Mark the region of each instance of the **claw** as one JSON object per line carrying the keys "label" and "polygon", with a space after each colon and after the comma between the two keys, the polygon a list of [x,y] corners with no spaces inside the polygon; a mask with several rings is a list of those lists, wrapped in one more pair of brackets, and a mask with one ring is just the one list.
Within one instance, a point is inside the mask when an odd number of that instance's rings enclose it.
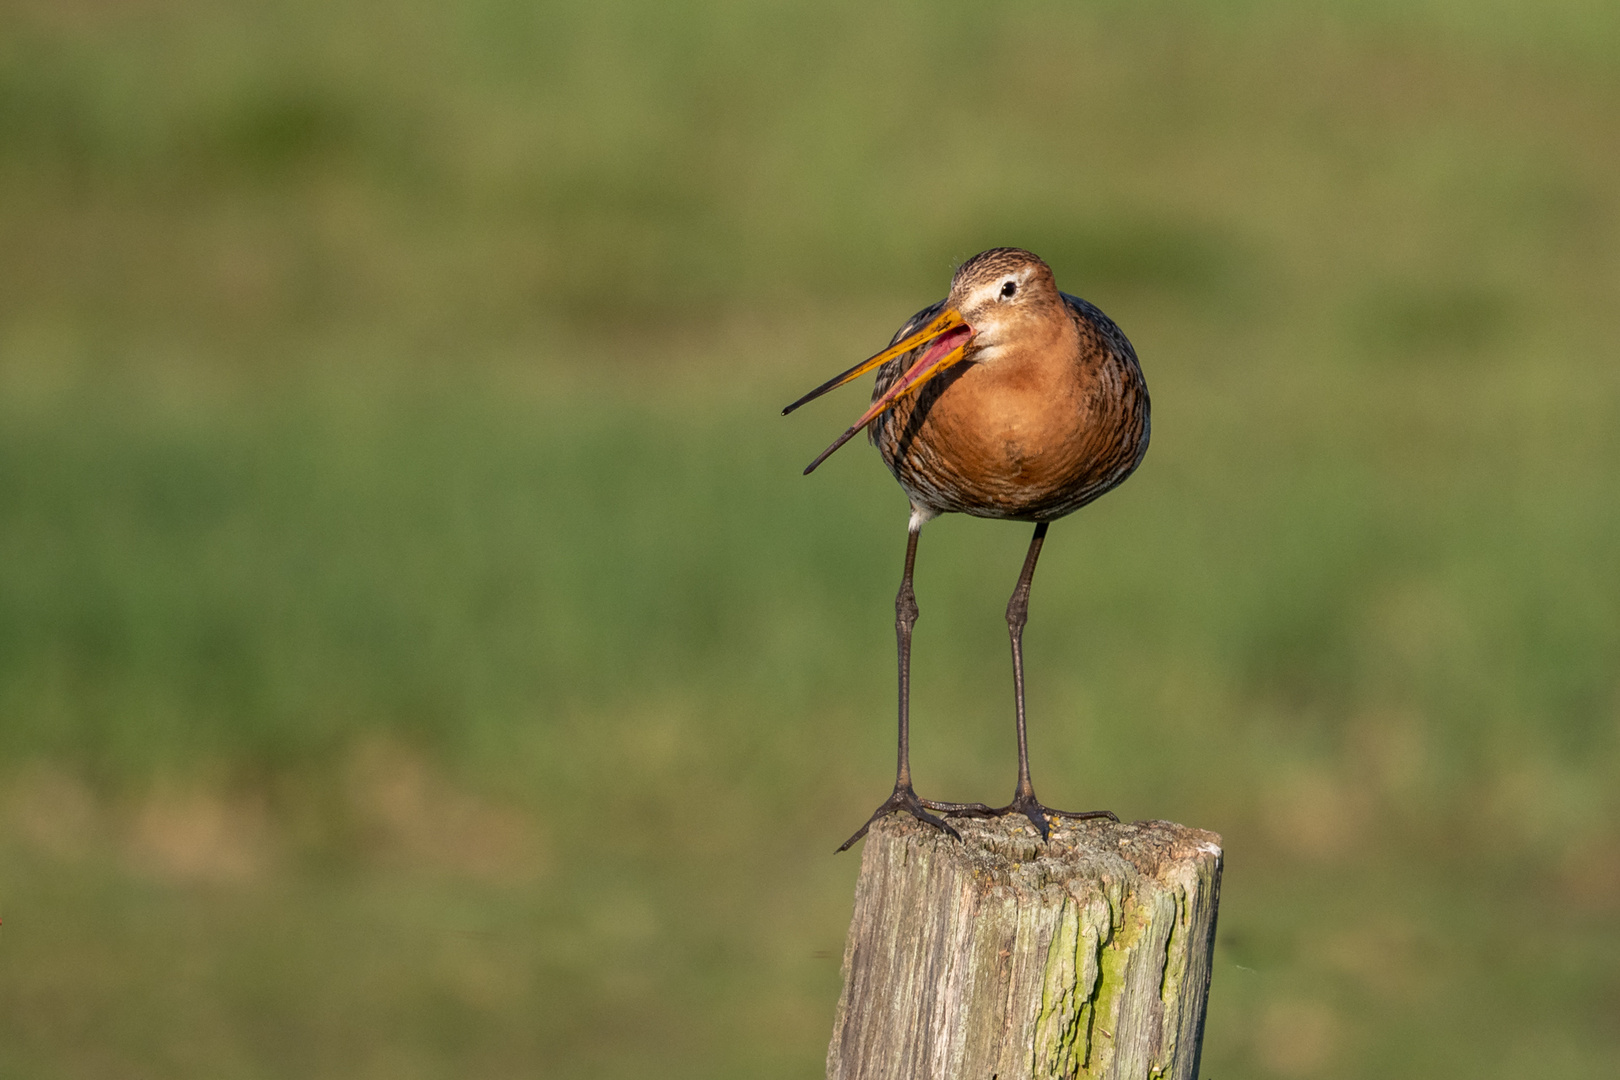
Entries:
{"label": "claw", "polygon": [[940,818],[928,812],[925,808],[939,805],[920,800],[909,786],[897,787],[891,795],[852,836],[838,848],[838,852],[846,851],[865,835],[873,824],[888,813],[897,811],[910,813],[919,820],[937,828],[960,841],[962,837],[957,830]]}

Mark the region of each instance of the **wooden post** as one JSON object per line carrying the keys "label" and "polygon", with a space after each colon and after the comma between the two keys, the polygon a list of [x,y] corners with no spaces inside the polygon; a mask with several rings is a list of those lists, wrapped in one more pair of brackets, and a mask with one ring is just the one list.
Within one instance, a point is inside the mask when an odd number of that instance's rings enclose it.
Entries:
{"label": "wooden post", "polygon": [[1196,1080],[1210,972],[1222,858],[1219,835],[1164,822],[1063,821],[1045,846],[1025,818],[1011,816],[990,820],[956,819],[963,843],[903,815],[891,814],[868,833],[843,962],[844,982],[828,1057],[828,1080],[1017,1080],[1085,1077],[1130,1080]]}

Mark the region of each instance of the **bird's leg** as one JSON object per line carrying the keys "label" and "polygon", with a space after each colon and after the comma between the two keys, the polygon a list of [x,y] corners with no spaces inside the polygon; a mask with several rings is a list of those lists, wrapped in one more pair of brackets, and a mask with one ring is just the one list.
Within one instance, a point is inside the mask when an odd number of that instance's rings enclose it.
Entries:
{"label": "bird's leg", "polygon": [[939,806],[919,800],[913,789],[909,765],[909,710],[910,664],[912,632],[919,613],[912,584],[917,544],[921,526],[919,521],[909,531],[902,583],[896,598],[896,628],[898,652],[898,687],[899,693],[897,775],[893,793],[873,814],[838,850],[847,850],[864,835],[875,821],[892,811],[904,811],[960,839],[960,833],[924,807]]}
{"label": "bird's leg", "polygon": [[1018,580],[1008,604],[1006,615],[1011,644],[1015,686],[1018,763],[1018,775],[1014,804],[1025,802],[1030,808],[1025,811],[1044,837],[1047,833],[1047,827],[1035,802],[1028,761],[1022,643],[1022,634],[1027,621],[1028,600],[1034,571],[1049,525],[1042,521],[1037,525]]}
{"label": "bird's leg", "polygon": [[1118,819],[1111,811],[1065,812],[1043,807],[1036,798],[1030,777],[1027,744],[1022,645],[1022,633],[1027,620],[1028,601],[1034,571],[1048,528],[1047,522],[1037,524],[1020,576],[1007,608],[1006,616],[1011,643],[1015,686],[1018,759],[1018,778],[1014,797],[1010,805],[993,812],[998,815],[1021,811],[1029,819],[1045,841],[1049,836],[1048,815],[1080,819],[1101,818]]}

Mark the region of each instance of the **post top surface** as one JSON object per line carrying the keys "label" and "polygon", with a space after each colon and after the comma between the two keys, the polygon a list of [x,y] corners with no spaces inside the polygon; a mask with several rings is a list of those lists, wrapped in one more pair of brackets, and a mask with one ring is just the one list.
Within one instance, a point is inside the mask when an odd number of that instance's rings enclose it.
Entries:
{"label": "post top surface", "polygon": [[925,850],[935,857],[968,863],[973,873],[1007,884],[1038,887],[1079,878],[1138,876],[1159,878],[1208,860],[1218,863],[1222,856],[1221,837],[1215,833],[1160,820],[1117,823],[1104,819],[1055,821],[1050,840],[1044,843],[1028,820],[1014,815],[990,819],[956,818],[951,821],[964,838],[960,841],[906,815],[892,814],[874,824],[867,842],[898,842],[909,849]]}

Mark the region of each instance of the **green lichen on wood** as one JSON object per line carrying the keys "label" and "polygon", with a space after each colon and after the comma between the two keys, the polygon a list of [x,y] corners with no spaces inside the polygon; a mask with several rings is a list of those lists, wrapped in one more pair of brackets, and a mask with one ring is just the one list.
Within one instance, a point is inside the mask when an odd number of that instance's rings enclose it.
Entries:
{"label": "green lichen on wood", "polygon": [[1076,1044],[1083,1036],[1078,1025],[1080,1014],[1092,988],[1084,973],[1083,936],[1079,906],[1071,897],[1063,903],[1048,951],[1042,979],[1042,1000],[1035,1026],[1033,1074],[1040,1077],[1067,1076],[1074,1070],[1076,1053],[1083,1053]]}
{"label": "green lichen on wood", "polygon": [[1112,908],[1102,890],[1074,890],[1065,902],[1048,953],[1040,1014],[1037,1020],[1031,1074],[1035,1077],[1066,1078],[1076,1076],[1085,1065],[1089,1054],[1101,966],[1101,951],[1113,934]]}
{"label": "green lichen on wood", "polygon": [[1091,1052],[1081,1064],[1078,1076],[1107,1076],[1117,1051],[1122,1007],[1134,952],[1146,926],[1147,908],[1122,897],[1114,933],[1099,954],[1099,977],[1091,1008]]}

